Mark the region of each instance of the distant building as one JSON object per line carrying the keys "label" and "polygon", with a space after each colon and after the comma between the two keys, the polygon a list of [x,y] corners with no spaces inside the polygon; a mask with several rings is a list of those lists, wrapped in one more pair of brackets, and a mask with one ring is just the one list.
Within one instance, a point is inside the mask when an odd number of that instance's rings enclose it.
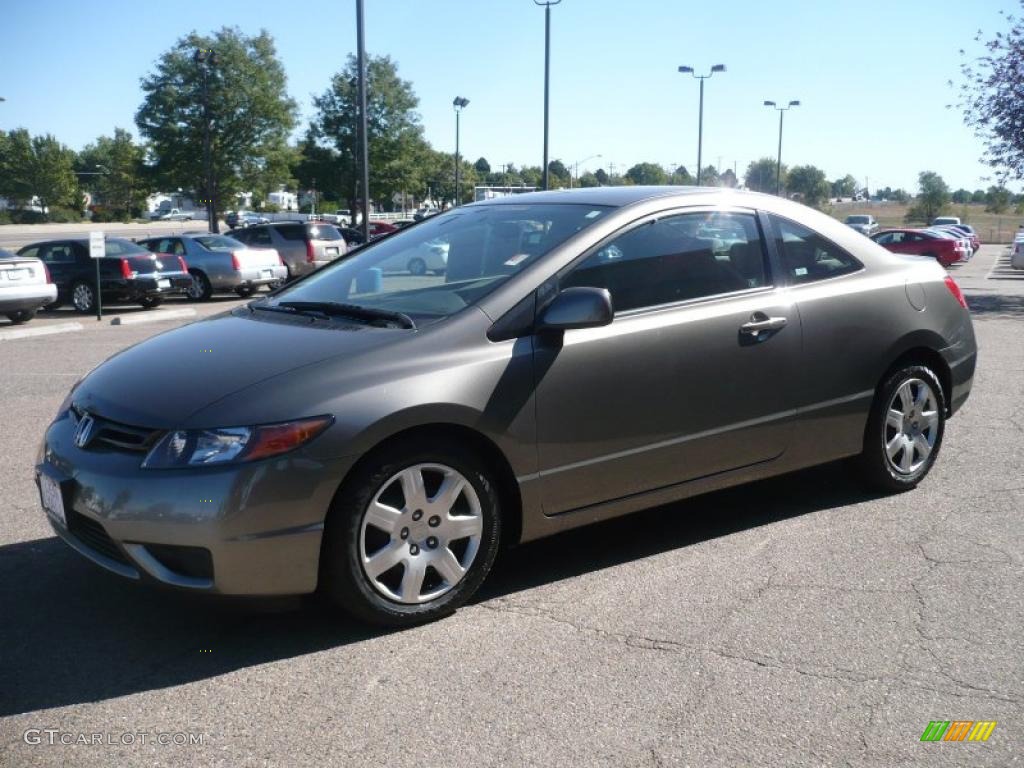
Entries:
{"label": "distant building", "polygon": [[282,211],[297,211],[299,207],[298,197],[295,193],[286,191],[283,187],[278,191],[267,194],[267,202],[275,205]]}

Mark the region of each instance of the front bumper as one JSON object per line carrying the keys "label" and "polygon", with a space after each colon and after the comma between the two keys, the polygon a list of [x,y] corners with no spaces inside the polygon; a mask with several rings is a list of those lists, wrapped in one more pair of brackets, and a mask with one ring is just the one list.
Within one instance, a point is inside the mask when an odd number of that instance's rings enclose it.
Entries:
{"label": "front bumper", "polygon": [[[58,482],[68,524],[47,516],[58,535],[83,556],[123,577],[211,593],[237,595],[277,595],[310,593],[316,588],[324,520],[338,486],[351,464],[349,459],[318,461],[299,451],[268,460],[228,467],[175,470],[142,470],[143,453],[109,449],[80,450],[72,444],[76,420],[70,412],[61,415],[47,430],[36,467],[37,485],[41,473]],[[192,570],[180,567],[173,552],[209,552],[210,569]]]}
{"label": "front bumper", "polygon": [[34,284],[14,287],[5,287],[0,293],[0,313],[11,312],[22,310],[34,310],[51,303],[57,299],[57,286],[53,284]]}

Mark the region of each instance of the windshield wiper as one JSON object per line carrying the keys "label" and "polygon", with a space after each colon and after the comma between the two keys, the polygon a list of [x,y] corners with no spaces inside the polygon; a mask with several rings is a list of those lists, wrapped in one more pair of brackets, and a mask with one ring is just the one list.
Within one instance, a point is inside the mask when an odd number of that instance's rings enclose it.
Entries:
{"label": "windshield wiper", "polygon": [[294,301],[283,301],[273,305],[256,306],[257,309],[271,309],[278,307],[304,314],[318,314],[341,317],[365,321],[371,324],[380,325],[380,321],[384,321],[385,327],[394,324],[407,329],[415,329],[416,325],[411,317],[403,313],[370,307],[336,302]]}

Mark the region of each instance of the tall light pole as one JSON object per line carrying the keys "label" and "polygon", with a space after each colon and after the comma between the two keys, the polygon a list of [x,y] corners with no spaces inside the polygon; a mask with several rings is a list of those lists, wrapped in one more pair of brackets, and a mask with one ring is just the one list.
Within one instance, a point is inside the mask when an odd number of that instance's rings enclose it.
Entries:
{"label": "tall light pole", "polygon": [[370,239],[369,232],[369,164],[367,114],[367,73],[366,66],[365,45],[364,0],[356,0],[357,20],[357,51],[359,111],[359,135],[361,162],[361,175],[362,203],[358,204],[362,214],[361,226],[364,243],[368,243]]}
{"label": "tall light pole", "polygon": [[575,181],[577,185],[579,182],[579,165],[592,159],[603,157],[601,154],[595,154],[579,160],[575,161],[574,165],[575,171]]}
{"label": "tall light pole", "polygon": [[549,91],[550,69],[550,6],[559,4],[562,0],[534,0],[536,5],[545,7],[545,69],[544,92],[544,127],[543,150],[543,190],[549,190]]}
{"label": "tall light pole", "polygon": [[779,112],[779,130],[776,187],[776,195],[781,196],[781,161],[782,143],[783,121],[784,112],[793,107],[801,105],[799,100],[793,100],[789,102],[787,106],[783,107],[778,106],[775,101],[765,100],[762,105],[772,107]]}
{"label": "tall light pole", "polygon": [[460,117],[461,111],[469,104],[469,100],[462,97],[456,97],[452,102],[456,118],[455,162],[455,206],[459,205],[461,200],[459,187],[460,155],[459,145],[460,137]]}
{"label": "tall light pole", "polygon": [[692,67],[688,66],[679,66],[677,70],[681,73],[688,73],[700,81],[699,96],[698,153],[696,183],[698,187],[701,183],[702,163],[702,143],[703,121],[704,81],[710,78],[715,72],[726,72],[726,67],[722,64],[718,64],[713,66],[707,75],[697,75]]}
{"label": "tall light pole", "polygon": [[211,119],[209,107],[209,99],[208,76],[210,66],[215,67],[219,63],[217,53],[210,49],[197,49],[194,54],[193,59],[200,67],[202,75],[202,102],[204,129],[203,146],[205,173],[205,193],[209,232],[218,233],[219,229],[216,212],[216,190],[212,164],[211,131]]}

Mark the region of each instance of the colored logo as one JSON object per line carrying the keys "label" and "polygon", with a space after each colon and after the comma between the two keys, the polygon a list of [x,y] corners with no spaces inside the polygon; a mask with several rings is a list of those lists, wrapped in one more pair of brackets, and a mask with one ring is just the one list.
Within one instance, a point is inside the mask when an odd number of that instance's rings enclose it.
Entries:
{"label": "colored logo", "polygon": [[994,721],[930,721],[919,740],[924,741],[987,741],[998,723]]}

